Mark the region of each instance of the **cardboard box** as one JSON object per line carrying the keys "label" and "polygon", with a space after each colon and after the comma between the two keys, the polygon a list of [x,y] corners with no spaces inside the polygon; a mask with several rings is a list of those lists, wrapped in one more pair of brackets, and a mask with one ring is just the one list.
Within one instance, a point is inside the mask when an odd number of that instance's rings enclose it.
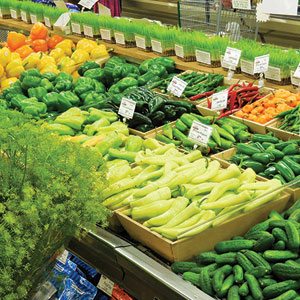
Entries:
{"label": "cardboard box", "polygon": [[300,138],[300,131],[299,134],[292,133],[284,130],[279,129],[280,122],[276,120],[273,123],[266,127],[268,132],[272,132],[276,137],[284,141],[287,141],[292,139],[295,140],[299,140]]}
{"label": "cardboard box", "polygon": [[177,261],[182,261],[191,260],[195,255],[205,251],[213,250],[216,243],[230,239],[234,236],[244,235],[251,227],[267,218],[270,211],[275,210],[282,213],[289,205],[290,194],[283,193],[283,195],[253,211],[239,215],[223,224],[215,227],[212,227],[193,237],[179,240],[174,242],[163,237],[137,222],[117,211],[116,213],[120,222],[124,228],[133,239],[148,247],[163,257],[172,262]]}

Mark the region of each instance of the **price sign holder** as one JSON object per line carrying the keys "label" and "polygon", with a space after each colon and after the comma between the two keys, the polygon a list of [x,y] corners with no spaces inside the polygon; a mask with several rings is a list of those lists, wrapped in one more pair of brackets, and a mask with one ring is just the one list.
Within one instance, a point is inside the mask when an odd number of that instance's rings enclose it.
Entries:
{"label": "price sign holder", "polygon": [[203,123],[196,121],[194,121],[189,132],[188,138],[194,142],[199,145],[199,144],[202,145],[207,146],[209,140],[211,136],[213,129],[211,126],[203,124]]}
{"label": "price sign holder", "polygon": [[260,88],[264,86],[264,73],[267,72],[267,71],[269,67],[269,62],[270,56],[268,53],[267,55],[259,56],[260,57],[255,57],[254,64],[254,74],[260,74],[260,78],[258,82],[258,85]]}
{"label": "price sign holder", "polygon": [[300,62],[296,70],[293,75],[294,77],[300,79]]}
{"label": "price sign holder", "polygon": [[132,119],[133,117],[136,105],[136,102],[131,99],[124,97],[123,97],[121,101],[121,102],[118,113],[120,115],[123,117],[124,117],[124,122],[128,119]]}
{"label": "price sign holder", "polygon": [[85,8],[90,9],[93,7],[98,0],[80,0],[78,4]]}
{"label": "price sign holder", "polygon": [[63,27],[67,26],[68,22],[69,23],[71,15],[71,13],[67,12],[60,15],[60,16],[55,23],[54,26],[59,27]]}
{"label": "price sign holder", "polygon": [[188,84],[188,83],[181,79],[176,76],[175,75],[172,79],[172,80],[167,88],[167,92],[168,91],[173,94],[173,95],[177,97],[181,97],[185,89]]}
{"label": "price sign holder", "polygon": [[228,80],[230,80],[232,79],[234,75],[234,71],[233,70],[238,66],[241,55],[241,50],[235,48],[227,47],[225,53],[223,60],[225,64],[229,65],[229,68],[227,76]]}
{"label": "price sign holder", "polygon": [[211,109],[217,111],[227,108],[228,102],[228,90],[224,90],[224,91],[219,92],[212,95],[211,101]]}

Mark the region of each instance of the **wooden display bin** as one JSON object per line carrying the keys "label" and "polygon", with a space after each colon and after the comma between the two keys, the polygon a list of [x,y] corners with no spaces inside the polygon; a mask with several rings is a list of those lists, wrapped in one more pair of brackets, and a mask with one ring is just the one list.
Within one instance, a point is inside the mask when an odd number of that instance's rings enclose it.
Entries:
{"label": "wooden display bin", "polygon": [[117,217],[124,228],[132,238],[146,246],[171,262],[191,260],[196,255],[202,252],[213,250],[216,243],[230,239],[235,236],[244,235],[251,227],[267,218],[270,211],[275,210],[282,213],[289,205],[290,194],[284,193],[276,199],[262,206],[255,210],[239,215],[223,224],[215,227],[211,227],[199,234],[193,237],[174,241],[168,240],[157,233],[152,231],[138,222],[123,214],[119,211],[116,212]]}
{"label": "wooden display bin", "polygon": [[[142,132],[131,128],[129,128],[129,132],[132,134],[139,136],[143,138],[152,138],[156,136],[156,134],[161,133],[162,131],[162,127],[164,126],[160,126],[160,127],[155,128],[146,132]],[[175,125],[176,121],[172,121],[174,122],[170,122],[171,125]]]}
{"label": "wooden display bin", "polygon": [[276,120],[270,125],[266,127],[268,132],[272,132],[276,137],[284,141],[287,141],[292,139],[295,140],[299,140],[300,138],[300,131],[299,134],[292,133],[284,130],[279,129],[280,122]]}

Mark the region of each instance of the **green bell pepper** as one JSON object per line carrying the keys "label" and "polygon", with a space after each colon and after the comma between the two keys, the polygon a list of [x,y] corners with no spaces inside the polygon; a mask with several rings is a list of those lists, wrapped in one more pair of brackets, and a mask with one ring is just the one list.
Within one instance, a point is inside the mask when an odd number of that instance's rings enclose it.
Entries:
{"label": "green bell pepper", "polygon": [[94,105],[100,102],[106,102],[106,98],[104,94],[99,94],[96,92],[91,92],[85,97],[84,101],[84,105],[87,106]]}
{"label": "green bell pepper", "polygon": [[148,72],[150,72],[154,74],[154,76],[156,76],[163,77],[167,75],[168,74],[166,69],[167,68],[160,64],[153,64],[149,66]]}
{"label": "green bell pepper", "polygon": [[152,71],[147,71],[146,73],[141,76],[139,76],[138,80],[138,84],[139,86],[143,86],[147,84],[155,75]]}
{"label": "green bell pepper", "polygon": [[172,58],[166,57],[159,57],[154,59],[152,60],[154,61],[150,62],[150,66],[154,64],[158,64],[164,66],[166,69],[168,73],[170,73],[174,72],[175,68],[175,62]]}
{"label": "green bell pepper", "polygon": [[60,72],[62,73],[59,73],[56,77],[54,81],[55,81],[55,83],[59,82],[60,81],[69,81],[73,82],[73,77],[69,74],[64,72]]}
{"label": "green bell pepper", "polygon": [[52,82],[56,79],[57,75],[55,73],[51,72],[47,72],[43,74],[42,73],[42,77],[45,79],[47,79],[51,82]]}
{"label": "green bell pepper", "polygon": [[96,80],[100,82],[102,82],[102,81],[105,77],[105,73],[104,69],[98,68],[96,69],[92,69],[88,70],[84,73],[84,77],[91,78]]}
{"label": "green bell pepper", "polygon": [[25,95],[21,94],[15,94],[13,98],[11,99],[10,106],[13,108],[21,109],[21,104],[23,100],[28,99]]}
{"label": "green bell pepper", "polygon": [[23,78],[22,83],[22,89],[27,90],[30,88],[36,87],[40,86],[41,82],[41,78],[36,76],[27,75]]}
{"label": "green bell pepper", "polygon": [[147,73],[151,62],[152,62],[153,59],[147,59],[149,60],[145,60],[141,65],[140,63],[139,70],[142,75],[143,74]]}
{"label": "green bell pepper", "polygon": [[26,76],[31,76],[40,77],[42,76],[39,70],[35,69],[30,69],[28,70],[23,72],[20,76],[20,81],[23,81]]}
{"label": "green bell pepper", "polygon": [[43,97],[46,96],[47,92],[47,90],[43,87],[39,86],[41,87],[31,88],[29,88],[28,91],[28,96],[30,97],[34,97],[38,99],[38,101],[42,101]]}
{"label": "green bell pepper", "polygon": [[128,77],[122,78],[119,82],[112,86],[109,90],[109,92],[114,93],[118,93],[122,92],[128,88],[130,87],[137,86],[138,86],[138,81],[134,78]]}
{"label": "green bell pepper", "polygon": [[97,93],[101,94],[105,93],[105,85],[102,83],[95,80],[94,81],[94,91]]}
{"label": "green bell pepper", "polygon": [[46,104],[48,108],[48,110],[56,110],[56,109],[58,105],[58,100],[59,94],[55,92],[50,92],[52,93],[49,93],[43,97],[42,102]]}
{"label": "green bell pepper", "polygon": [[72,82],[72,81],[67,80],[63,81],[61,80],[56,83],[54,87],[54,91],[58,92],[67,91],[71,90],[73,85]]}
{"label": "green bell pepper", "polygon": [[67,91],[65,92],[61,92],[58,97],[58,110],[63,111],[64,111],[74,106],[77,106],[80,102],[80,100],[78,96],[72,92],[71,91]]}
{"label": "green bell pepper", "polygon": [[99,64],[95,63],[97,62],[92,61],[88,61],[86,62],[78,69],[78,73],[80,76],[84,76],[84,73],[89,70],[96,69],[100,68]]}
{"label": "green bell pepper", "polygon": [[41,81],[41,87],[44,87],[47,91],[48,92],[52,92],[54,88],[53,84],[47,79],[45,78],[44,77]]}
{"label": "green bell pepper", "polygon": [[23,113],[32,115],[34,117],[38,117],[42,114],[45,114],[47,111],[47,107],[44,103],[40,102],[37,102],[31,105],[27,105],[22,111]]}

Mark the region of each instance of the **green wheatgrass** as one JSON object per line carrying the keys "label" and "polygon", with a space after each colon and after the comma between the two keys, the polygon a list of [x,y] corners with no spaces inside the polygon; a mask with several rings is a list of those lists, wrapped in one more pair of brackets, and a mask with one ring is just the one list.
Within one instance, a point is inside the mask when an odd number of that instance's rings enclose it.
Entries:
{"label": "green wheatgrass", "polygon": [[22,1],[20,9],[25,12],[29,14],[32,14],[37,16],[38,20],[43,20],[44,14],[44,5],[36,3],[34,3],[30,1]]}
{"label": "green wheatgrass", "polygon": [[55,8],[48,6],[43,6],[44,10],[44,17],[48,17],[52,25],[53,24],[54,24],[60,16],[62,14],[68,11],[67,9]]}
{"label": "green wheatgrass", "polygon": [[80,13],[72,13],[71,16],[71,22],[76,23],[82,25],[82,14]]}
{"label": "green wheatgrass", "polygon": [[175,49],[174,48],[175,42],[175,38],[177,33],[177,29],[174,27],[170,27],[164,26],[156,25],[152,27],[151,38],[160,42],[162,42],[161,43],[163,50]]}
{"label": "green wheatgrass", "polygon": [[22,3],[22,1],[10,1],[10,6],[9,4],[10,9],[15,9],[13,10],[19,11],[21,7]]}
{"label": "green wheatgrass", "polygon": [[4,10],[9,10],[11,2],[10,0],[0,0],[0,8]]}

